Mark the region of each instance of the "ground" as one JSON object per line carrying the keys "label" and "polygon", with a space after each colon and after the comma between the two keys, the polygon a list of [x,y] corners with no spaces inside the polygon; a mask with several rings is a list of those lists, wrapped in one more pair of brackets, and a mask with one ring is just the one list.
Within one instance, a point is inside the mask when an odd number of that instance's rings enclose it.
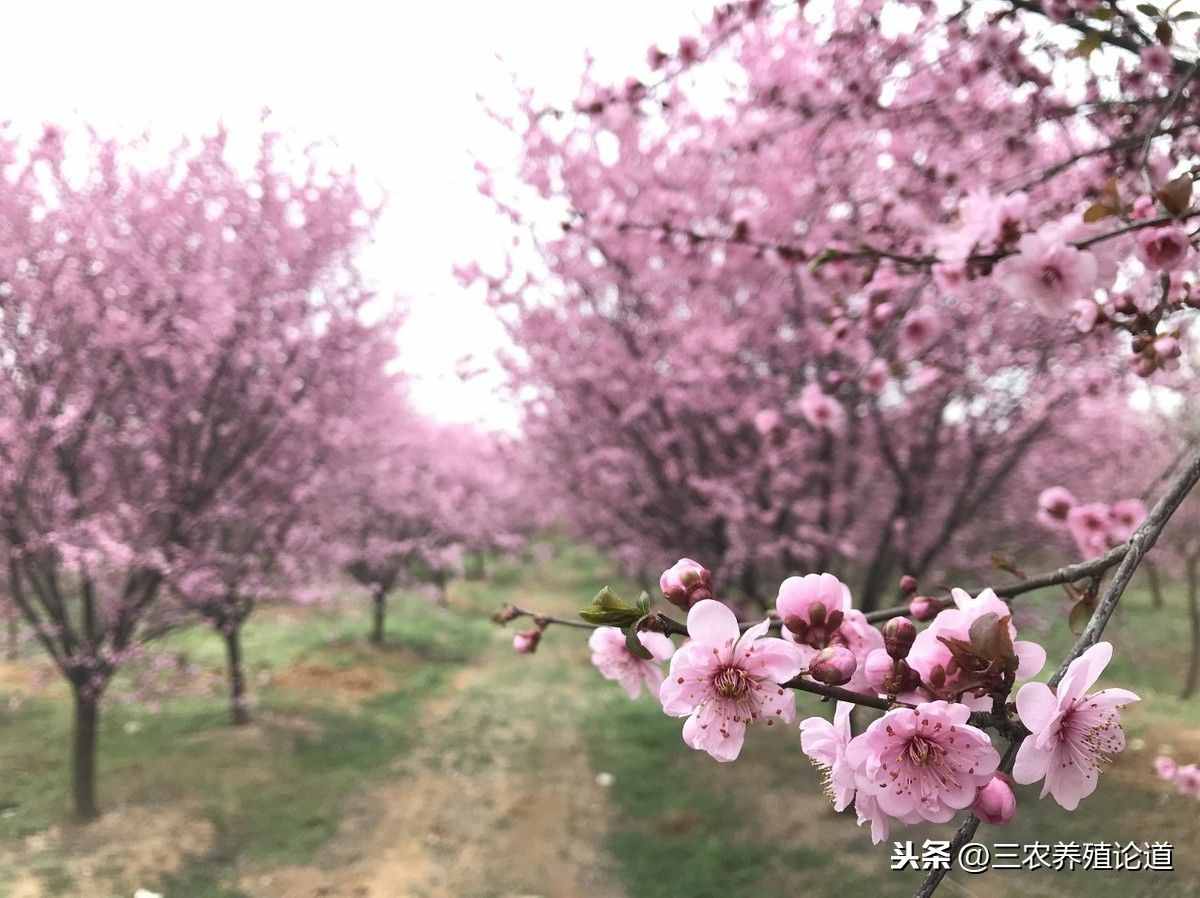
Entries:
{"label": "ground", "polygon": [[[244,644],[256,701],[254,724],[237,730],[227,725],[220,690],[221,643],[203,628],[172,636],[163,647],[188,664],[172,675],[184,688],[159,700],[122,701],[135,685],[122,683],[104,709],[100,778],[103,819],[87,828],[66,821],[64,769],[69,710],[61,687],[31,658],[0,668],[0,898],[128,898],[139,886],[173,898],[744,898],[790,894],[910,896],[919,873],[889,871],[889,847],[874,847],[850,817],[833,815],[793,730],[752,732],[740,762],[723,766],[681,745],[678,721],[667,718],[646,698],[634,703],[590,668],[582,631],[551,629],[532,658],[511,652],[511,632],[490,624],[486,614],[506,600],[566,615],[606,581],[625,588],[600,558],[562,545],[553,559],[495,568],[489,580],[455,583],[448,609],[411,595],[392,602],[387,646],[374,650],[365,641],[367,603],[345,595],[334,607],[264,609],[249,626]],[[1023,788],[1018,821],[1006,829],[981,828],[981,842],[1168,841],[1175,845],[1175,873],[993,872],[978,877],[953,873],[941,893],[992,898],[1009,894],[1137,898],[1200,896],[1200,861],[1190,852],[1200,836],[1200,803],[1176,796],[1152,775],[1151,759],[1165,746],[1182,761],[1200,761],[1200,707],[1174,699],[1185,656],[1182,606],[1154,611],[1135,593],[1110,631],[1118,653],[1107,682],[1129,686],[1145,698],[1126,718],[1131,747],[1104,774],[1099,791],[1071,815]],[[1056,650],[1069,640],[1054,598],[1021,612],[1020,625]],[[895,831],[892,838],[922,840],[950,837],[945,828]],[[802,716],[828,710],[802,697]]]}

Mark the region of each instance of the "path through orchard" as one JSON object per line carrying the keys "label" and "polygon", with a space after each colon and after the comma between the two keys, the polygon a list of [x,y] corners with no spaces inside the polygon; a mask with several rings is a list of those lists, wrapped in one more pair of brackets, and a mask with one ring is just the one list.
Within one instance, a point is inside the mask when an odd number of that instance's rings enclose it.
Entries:
{"label": "path through orchard", "polygon": [[[623,894],[614,881],[602,846],[611,815],[607,790],[592,771],[580,725],[591,671],[571,661],[580,651],[579,640],[547,640],[537,658],[515,655],[507,636],[499,632],[482,653],[457,672],[421,710],[416,749],[395,761],[393,776],[349,801],[338,833],[309,864],[243,875],[238,886],[253,898],[514,898],[518,896],[618,898]],[[570,597],[546,584],[531,585],[527,601],[560,610]]]}

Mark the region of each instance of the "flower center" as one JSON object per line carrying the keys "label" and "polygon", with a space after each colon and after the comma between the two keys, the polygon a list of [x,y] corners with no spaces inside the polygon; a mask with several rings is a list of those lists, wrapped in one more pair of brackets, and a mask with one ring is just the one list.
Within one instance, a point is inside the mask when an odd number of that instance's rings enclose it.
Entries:
{"label": "flower center", "polygon": [[910,740],[905,750],[906,759],[916,766],[927,767],[940,765],[945,755],[945,750],[941,745],[915,734]]}
{"label": "flower center", "polygon": [[736,667],[724,667],[716,674],[713,680],[713,687],[717,694],[725,698],[737,699],[743,696],[750,690],[752,683],[752,678],[741,669]]}
{"label": "flower center", "polygon": [[1041,279],[1042,284],[1048,288],[1054,288],[1059,286],[1062,280],[1062,274],[1058,269],[1052,266],[1046,266],[1042,268]]}

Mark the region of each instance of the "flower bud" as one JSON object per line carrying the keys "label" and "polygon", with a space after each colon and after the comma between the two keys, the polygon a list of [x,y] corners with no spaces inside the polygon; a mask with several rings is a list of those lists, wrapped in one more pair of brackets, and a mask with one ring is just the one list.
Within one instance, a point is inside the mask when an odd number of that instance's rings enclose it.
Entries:
{"label": "flower bud", "polygon": [[996,773],[989,782],[978,790],[972,809],[973,813],[982,820],[993,825],[1005,825],[1014,817],[1016,810],[1016,799],[1011,787],[1003,775]]}
{"label": "flower bud", "polygon": [[886,684],[892,674],[894,662],[884,649],[875,649],[868,654],[864,666],[864,675],[871,689],[878,693],[887,693]]}
{"label": "flower bud", "polygon": [[941,608],[941,604],[937,599],[926,596],[916,596],[911,601],[909,607],[909,612],[914,619],[921,622],[932,620]]}
{"label": "flower bud", "polygon": [[528,630],[517,632],[513,638],[513,647],[516,652],[520,654],[530,654],[535,653],[543,631],[536,627]]}
{"label": "flower bud", "polygon": [[915,577],[907,574],[901,577],[899,584],[900,593],[906,597],[914,595],[918,587],[918,583]]}
{"label": "flower bud", "polygon": [[853,676],[857,667],[857,660],[851,651],[844,646],[832,645],[825,648],[818,653],[809,668],[809,675],[819,682],[833,686],[840,686],[848,683]]}
{"label": "flower bud", "polygon": [[1175,337],[1168,335],[1157,337],[1153,344],[1155,353],[1160,356],[1166,358],[1173,358],[1178,357],[1181,353],[1179,341]]}
{"label": "flower bud", "polygon": [[893,659],[901,659],[906,658],[917,635],[915,625],[905,617],[898,617],[887,620],[882,629],[886,653]]}
{"label": "flower bud", "polygon": [[699,600],[713,598],[711,586],[711,573],[696,561],[686,558],[682,558],[660,576],[660,588],[664,596],[668,601],[686,611]]}

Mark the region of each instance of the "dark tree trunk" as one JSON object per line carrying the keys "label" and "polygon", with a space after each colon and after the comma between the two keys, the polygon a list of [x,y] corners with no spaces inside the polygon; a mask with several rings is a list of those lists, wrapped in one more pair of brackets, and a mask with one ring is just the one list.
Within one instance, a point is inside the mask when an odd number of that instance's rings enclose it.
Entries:
{"label": "dark tree trunk", "polygon": [[1152,608],[1156,610],[1160,610],[1164,607],[1164,603],[1161,580],[1157,566],[1147,560],[1145,564],[1146,573],[1151,596]]}
{"label": "dark tree trunk", "polygon": [[1187,598],[1189,609],[1191,644],[1189,665],[1181,698],[1186,699],[1192,697],[1200,686],[1200,556],[1188,559],[1187,570]]}
{"label": "dark tree trunk", "polygon": [[436,601],[439,606],[444,607],[448,606],[447,584],[448,578],[445,573],[439,572],[434,575],[434,583],[436,590]]}
{"label": "dark tree trunk", "polygon": [[86,692],[80,686],[74,686],[74,725],[72,755],[72,781],[75,818],[81,822],[90,822],[99,816],[96,794],[96,760],[99,712],[99,698]]}
{"label": "dark tree trunk", "polygon": [[384,630],[386,610],[386,590],[379,586],[375,586],[372,591],[373,611],[373,621],[372,630],[369,638],[371,643],[375,645],[382,645],[384,641]]}
{"label": "dark tree trunk", "polygon": [[232,624],[228,630],[223,631],[227,658],[227,669],[230,692],[230,712],[232,724],[239,726],[250,723],[250,716],[247,702],[240,636],[241,620]]}

